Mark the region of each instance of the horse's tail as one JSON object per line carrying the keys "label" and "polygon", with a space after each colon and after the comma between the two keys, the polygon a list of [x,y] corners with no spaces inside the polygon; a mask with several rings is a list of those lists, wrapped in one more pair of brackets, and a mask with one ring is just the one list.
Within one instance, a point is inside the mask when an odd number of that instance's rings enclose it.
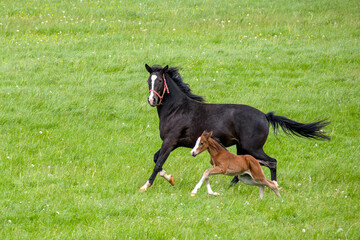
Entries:
{"label": "horse's tail", "polygon": [[278,116],[273,113],[274,112],[270,112],[266,114],[266,117],[268,121],[273,127],[275,134],[280,126],[286,134],[309,138],[324,140],[330,140],[330,137],[324,134],[322,130],[322,128],[326,127],[326,126],[331,123],[329,122],[325,119],[320,121],[309,123],[301,123],[294,121],[282,116]]}

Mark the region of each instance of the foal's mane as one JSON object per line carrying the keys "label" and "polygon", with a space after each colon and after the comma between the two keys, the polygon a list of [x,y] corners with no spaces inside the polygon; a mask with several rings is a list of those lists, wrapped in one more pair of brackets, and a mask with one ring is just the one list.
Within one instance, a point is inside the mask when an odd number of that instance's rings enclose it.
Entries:
{"label": "foal's mane", "polygon": [[[170,77],[176,84],[183,93],[190,98],[196,101],[201,102],[205,102],[205,99],[201,96],[193,94],[190,89],[189,84],[183,82],[183,80],[178,70],[180,69],[177,67],[170,67],[166,72]],[[162,67],[158,65],[155,65],[151,67],[154,72],[155,72],[159,71],[163,69]]]}
{"label": "foal's mane", "polygon": [[213,138],[214,137],[210,137],[208,140],[209,144],[210,145],[216,149],[218,151],[224,151],[222,150],[228,151],[225,146],[221,144],[218,140]]}

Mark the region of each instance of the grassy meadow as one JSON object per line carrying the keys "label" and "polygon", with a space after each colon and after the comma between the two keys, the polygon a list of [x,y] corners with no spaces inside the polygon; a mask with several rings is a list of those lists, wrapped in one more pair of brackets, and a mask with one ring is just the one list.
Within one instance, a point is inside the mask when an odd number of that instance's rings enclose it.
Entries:
{"label": "grassy meadow", "polygon": [[[360,239],[360,170],[359,166],[360,102],[360,2],[355,0],[283,1],[209,1],[205,0],[163,1],[120,1],[110,0],[40,1],[0,1],[0,239],[284,239]],[[190,192],[210,165],[207,152],[194,159],[186,148],[174,150],[163,168],[175,177],[175,187],[158,176],[153,186],[144,194],[138,190],[147,181],[154,166],[153,155],[160,147],[157,112],[147,104],[148,90],[145,63],[178,66],[185,82],[189,83],[193,93],[203,96],[208,102],[248,104],[265,112],[272,111],[300,122],[308,122],[327,118],[332,122],[326,129],[332,141],[318,141],[273,134],[272,129],[265,147],[267,153],[278,160],[278,182],[282,188],[280,199],[267,188],[263,200],[258,200],[258,188],[240,184],[228,189],[231,178],[224,176],[210,177],[213,190],[221,193],[220,197],[208,196],[204,185],[195,197],[190,197]],[[270,179],[270,171],[264,168],[265,175]]]}

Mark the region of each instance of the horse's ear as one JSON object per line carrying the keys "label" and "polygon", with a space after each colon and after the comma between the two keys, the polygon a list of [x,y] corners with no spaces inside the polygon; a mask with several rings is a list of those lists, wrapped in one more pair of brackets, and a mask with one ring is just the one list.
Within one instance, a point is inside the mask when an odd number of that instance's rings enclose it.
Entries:
{"label": "horse's ear", "polygon": [[145,67],[147,71],[151,74],[153,71],[151,67],[146,64],[145,63]]}
{"label": "horse's ear", "polygon": [[163,73],[166,73],[169,67],[168,66],[167,64],[162,70]]}
{"label": "horse's ear", "polygon": [[202,134],[202,136],[205,136],[207,133],[205,129]]}
{"label": "horse's ear", "polygon": [[210,133],[209,131],[207,138],[210,138],[212,136],[213,132],[212,130]]}

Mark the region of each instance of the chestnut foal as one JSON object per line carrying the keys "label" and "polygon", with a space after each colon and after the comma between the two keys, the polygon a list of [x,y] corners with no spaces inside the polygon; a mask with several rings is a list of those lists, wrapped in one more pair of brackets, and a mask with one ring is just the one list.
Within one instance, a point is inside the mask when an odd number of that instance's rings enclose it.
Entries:
{"label": "chestnut foal", "polygon": [[217,196],[220,194],[212,191],[209,182],[209,175],[222,174],[233,176],[238,176],[241,181],[246,184],[251,185],[259,186],[260,190],[259,198],[262,198],[263,196],[265,186],[267,186],[275,192],[277,196],[280,196],[277,184],[275,181],[271,181],[265,178],[263,171],[258,161],[250,155],[236,155],[228,151],[211,137],[213,132],[208,132],[204,131],[200,137],[198,138],[195,146],[192,150],[191,153],[194,157],[207,149],[211,156],[210,162],[214,167],[205,171],[202,178],[192,191],[191,195],[195,196],[205,179],[207,187],[208,194]]}

